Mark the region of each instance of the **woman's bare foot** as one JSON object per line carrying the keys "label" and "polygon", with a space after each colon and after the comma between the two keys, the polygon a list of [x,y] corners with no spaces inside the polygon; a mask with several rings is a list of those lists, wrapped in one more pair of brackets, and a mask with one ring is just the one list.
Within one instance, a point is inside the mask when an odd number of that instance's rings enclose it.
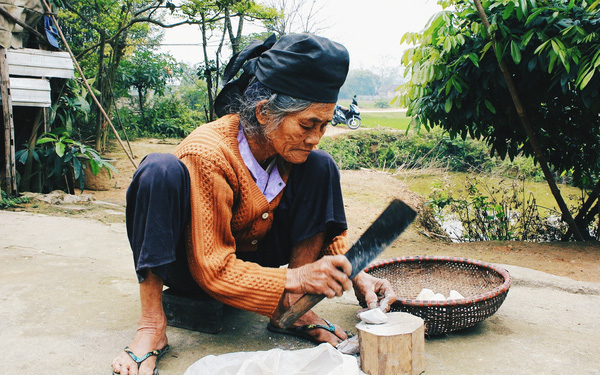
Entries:
{"label": "woman's bare foot", "polygon": [[[147,353],[157,350],[163,349],[168,343],[166,334],[167,320],[162,307],[162,296],[163,280],[148,270],[145,280],[140,285],[141,314],[138,323],[137,333],[129,346],[129,348],[134,355],[138,357],[142,357]],[[112,361],[112,368],[114,373],[124,375],[140,375],[153,374],[157,358],[156,356],[150,356],[140,364],[138,370],[138,365],[129,354],[123,351]]]}
{"label": "woman's bare foot", "polygon": [[[334,324],[335,330],[333,333],[323,328],[317,328],[304,331],[313,337],[317,342],[326,342],[335,347],[344,340],[348,338],[347,333],[338,326]],[[328,326],[326,322],[311,310],[309,311],[293,323],[292,327],[299,327],[311,324],[316,324]],[[286,293],[282,299],[282,302],[276,311],[271,321],[272,324],[273,322],[298,299],[303,295]]]}
{"label": "woman's bare foot", "polygon": [[[151,322],[148,320],[144,322],[140,319],[136,335],[128,348],[138,357],[141,357],[150,351],[163,349],[168,343],[166,332],[166,317],[161,321]],[[138,370],[138,365],[129,354],[123,351],[113,360],[112,365],[113,371],[118,374],[125,375],[144,375],[148,374],[152,375],[155,367],[157,357],[152,355],[141,363]]]}

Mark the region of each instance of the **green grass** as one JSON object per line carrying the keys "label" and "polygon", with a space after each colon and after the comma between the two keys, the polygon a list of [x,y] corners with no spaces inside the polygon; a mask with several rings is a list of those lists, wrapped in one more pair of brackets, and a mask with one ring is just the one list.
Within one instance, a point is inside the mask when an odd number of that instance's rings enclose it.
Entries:
{"label": "green grass", "polygon": [[[358,103],[359,107],[363,110],[377,109],[382,109],[381,104],[383,103],[388,104],[386,108],[393,109],[399,109],[399,101],[397,101],[392,105],[389,103],[394,99],[390,98],[377,98],[379,99],[366,100],[362,99],[358,99]],[[338,104],[348,107],[352,101],[351,99],[339,99]]]}
{"label": "green grass", "polygon": [[406,130],[411,122],[411,118],[406,116],[406,111],[398,112],[393,112],[381,111],[379,112],[366,112],[361,113],[362,122],[362,126],[366,128],[374,128],[381,127],[394,129],[399,130]]}

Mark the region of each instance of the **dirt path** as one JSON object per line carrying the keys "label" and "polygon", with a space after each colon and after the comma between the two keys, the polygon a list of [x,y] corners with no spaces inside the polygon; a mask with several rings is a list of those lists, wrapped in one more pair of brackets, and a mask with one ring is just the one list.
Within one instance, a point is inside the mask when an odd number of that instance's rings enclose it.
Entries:
{"label": "dirt path", "polygon": [[[516,265],[582,281],[600,282],[600,246],[599,242],[581,243],[555,243],[505,242],[483,242],[463,244],[441,242],[430,238],[421,231],[418,225],[412,225],[381,257],[386,258],[415,255],[437,255],[466,257],[494,263]],[[380,213],[391,199],[399,198],[416,207],[420,205],[423,198],[412,192],[398,179],[388,173],[373,171],[342,171],[342,183],[349,227],[349,238],[355,241],[369,225]],[[110,191],[84,191],[83,195],[89,194],[92,202],[49,204],[35,200],[17,210],[98,220],[111,223],[124,221],[125,194],[133,173],[134,167],[115,143],[107,156],[117,160],[116,165],[119,173],[113,176]],[[144,156],[151,152],[172,152],[178,142],[172,140],[141,139],[131,143],[135,159],[139,163]],[[348,131],[345,127],[329,127],[327,135],[333,135]]]}

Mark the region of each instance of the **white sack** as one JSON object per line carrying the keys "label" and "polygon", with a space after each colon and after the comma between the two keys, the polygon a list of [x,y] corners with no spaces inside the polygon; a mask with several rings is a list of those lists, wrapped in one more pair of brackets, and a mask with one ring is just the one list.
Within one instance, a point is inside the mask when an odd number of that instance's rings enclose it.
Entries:
{"label": "white sack", "polygon": [[207,374],[216,375],[292,375],[296,374],[309,375],[360,375],[356,357],[343,354],[326,342],[316,347],[307,349],[288,351],[280,349],[273,349],[268,351],[240,352],[229,353],[217,356],[211,355],[204,357],[189,367],[184,375],[203,375]]}

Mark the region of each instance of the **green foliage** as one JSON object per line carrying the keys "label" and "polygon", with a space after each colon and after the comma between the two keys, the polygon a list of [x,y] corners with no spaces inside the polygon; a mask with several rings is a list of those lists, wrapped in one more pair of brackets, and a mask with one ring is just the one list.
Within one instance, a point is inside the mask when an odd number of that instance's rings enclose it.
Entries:
{"label": "green foliage", "polygon": [[58,12],[62,29],[87,78],[97,78],[100,72],[111,75],[116,73],[121,57],[128,52],[126,47],[135,48],[140,45],[156,45],[160,38],[156,28],[151,28],[149,20],[156,19],[157,10],[163,5],[161,0],[144,1],[134,0],[101,0],[92,2],[84,0],[60,1]]}
{"label": "green foliage", "polygon": [[133,56],[122,61],[119,67],[119,73],[117,81],[118,85],[124,88],[134,88],[137,94],[140,112],[144,115],[146,101],[149,93],[151,92],[158,96],[163,96],[169,78],[173,77],[175,71],[178,67],[173,58],[169,55],[155,52],[151,49],[145,48],[138,48]]}
{"label": "green foliage", "polygon": [[53,102],[50,120],[54,127],[61,128],[65,128],[68,132],[72,132],[78,129],[78,125],[86,121],[90,112],[90,104],[88,101],[88,95],[85,87],[82,82],[76,79],[65,81],[64,85],[60,86],[60,93],[57,98]]}
{"label": "green foliage", "polygon": [[188,77],[183,76],[181,83],[175,91],[174,95],[179,96],[190,110],[204,112],[207,110],[207,99],[208,101],[207,88],[205,82],[194,78]]}
{"label": "green foliage", "polygon": [[[92,80],[96,96],[105,112],[111,116],[115,100],[114,89],[119,66],[124,59],[140,46],[157,46],[162,36],[156,24],[159,24],[171,2],[160,0],[143,1],[135,0],[101,0],[95,1],[72,0],[68,1],[60,1],[60,9],[56,10],[61,21],[61,27],[69,44],[81,67],[86,78]],[[96,150],[104,151],[108,137],[108,129],[102,111],[94,105],[89,117],[78,124],[81,129],[76,129],[76,133],[85,134],[86,139],[92,139]]]}
{"label": "green foliage", "polygon": [[151,111],[152,117],[151,125],[148,130],[152,134],[173,138],[182,138],[186,136],[198,126],[207,121],[202,112],[190,110],[180,98],[172,96],[156,101]]}
{"label": "green foliage", "polygon": [[[155,99],[143,119],[138,113],[126,107],[119,110],[119,118],[127,118],[126,128],[129,134],[146,137],[169,138],[182,138],[186,136],[199,125],[207,122],[206,116],[204,112],[199,110],[194,110],[190,108],[193,104],[178,95],[169,94],[164,97]],[[185,90],[184,94],[193,94],[189,91]]]}
{"label": "green foliage", "polygon": [[207,122],[208,103],[207,98],[207,88],[205,82],[197,78],[195,69],[185,65],[179,65],[177,73],[179,85],[175,86],[168,86],[163,97],[155,97],[149,103],[143,116],[133,108],[140,107],[134,103],[136,98],[132,98],[132,105],[119,108],[117,117],[124,120],[123,124],[129,136],[158,137],[172,137],[179,138],[184,137],[196,127],[203,123]]}
{"label": "green foliage", "polygon": [[439,13],[430,22],[422,33],[407,33],[402,41],[416,45],[405,52],[402,62],[411,80],[402,87],[401,104],[408,108],[408,115],[414,117],[416,128],[440,126],[453,137],[482,139],[490,146],[493,153],[511,160],[518,155],[534,156],[508,91],[498,63],[503,58],[514,78],[526,113],[536,132],[547,159],[558,174],[571,173],[575,184],[581,187],[591,186],[598,182],[600,171],[600,18],[597,7],[599,2],[551,0],[491,0],[482,2],[491,25],[489,36],[484,28],[472,2],[458,0],[439,2],[453,8]]}
{"label": "green foliage", "polygon": [[421,135],[409,134],[384,130],[382,131],[363,131],[347,133],[334,138],[323,138],[318,146],[332,155],[341,169],[380,168],[396,169],[401,168],[409,169],[426,167],[441,151],[439,147],[441,133],[434,134],[430,133]]}
{"label": "green foliage", "polygon": [[16,161],[24,165],[30,153],[35,160],[43,164],[45,168],[43,169],[45,190],[50,191],[57,188],[66,190],[71,193],[75,191],[75,186],[74,182],[77,180],[79,189],[83,190],[85,183],[84,169],[89,167],[93,174],[97,175],[101,168],[107,169],[109,176],[111,171],[116,172],[116,169],[108,162],[101,158],[100,154],[94,149],[78,141],[73,140],[70,133],[64,128],[58,128],[49,133],[46,133],[37,140],[37,147],[31,150],[27,149],[21,150],[15,154]]}
{"label": "green foliage", "polygon": [[453,139],[437,127],[430,132],[400,132],[381,130],[357,131],[340,135],[336,137],[326,137],[321,140],[318,147],[331,154],[341,169],[359,169],[363,168],[386,169],[421,169],[433,167],[442,168],[454,172],[463,172],[476,170],[482,173],[490,173],[502,175],[507,177],[540,179],[540,169],[535,167],[531,158],[519,156],[515,158],[513,162],[503,161],[496,157],[490,155],[486,143],[469,139],[463,140]]}
{"label": "green foliage", "polygon": [[433,189],[426,206],[432,210],[435,218],[449,234],[453,240],[463,242],[501,240],[538,241],[559,241],[567,228],[558,216],[544,216],[540,214],[535,198],[532,194],[527,194],[523,185],[516,182],[508,183],[501,182],[497,184],[490,185],[478,178],[468,177],[463,188],[456,189],[446,184],[439,184]]}
{"label": "green foliage", "polygon": [[389,108],[390,106],[390,104],[388,100],[381,99],[377,99],[379,100],[376,100],[374,105],[375,105],[376,108],[380,108],[382,109]]}
{"label": "green foliage", "polygon": [[31,199],[27,197],[18,197],[16,198],[10,197],[2,190],[0,190],[0,209],[3,209],[12,208],[20,204],[24,203],[28,203]]}
{"label": "green foliage", "polygon": [[161,97],[163,95],[168,79],[173,76],[178,67],[173,58],[169,55],[162,53],[157,53],[150,49],[146,48],[138,48],[131,57],[123,60],[119,66],[119,75],[117,83],[125,87],[132,87],[141,92],[144,99],[150,90]]}

